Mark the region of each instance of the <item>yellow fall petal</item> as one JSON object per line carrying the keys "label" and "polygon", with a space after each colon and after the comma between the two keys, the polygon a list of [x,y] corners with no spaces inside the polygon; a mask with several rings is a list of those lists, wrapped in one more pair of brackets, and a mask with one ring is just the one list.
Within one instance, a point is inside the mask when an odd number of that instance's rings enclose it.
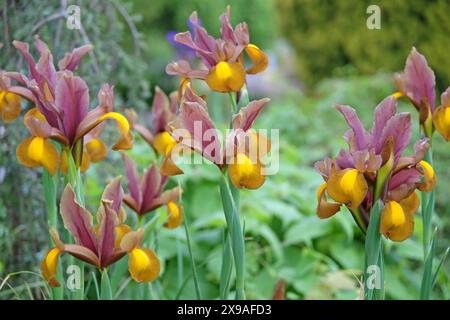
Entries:
{"label": "yellow fall petal", "polygon": [[358,207],[362,202],[366,195],[368,190],[368,186],[363,174],[358,171],[359,170],[348,168],[350,169],[338,170],[340,171],[334,170],[333,171],[327,183],[327,190],[330,197],[336,202],[346,204],[348,207],[353,209]]}
{"label": "yellow fall petal", "polygon": [[94,163],[102,160],[106,157],[107,153],[107,148],[104,142],[103,142],[99,139],[94,138],[87,142],[85,146],[87,154],[89,155],[89,160]]}
{"label": "yellow fall petal", "polygon": [[58,168],[60,163],[60,159],[58,151],[56,147],[47,139],[40,137],[29,137],[22,142],[16,149],[16,155],[20,163],[25,166],[33,168],[35,167],[42,166],[45,168],[53,175],[55,174]]}
{"label": "yellow fall petal", "polygon": [[317,214],[319,218],[324,219],[328,218],[340,211],[340,208],[341,204],[337,203],[331,203],[326,200],[325,192],[327,188],[327,184],[326,182],[324,183],[318,187],[317,192],[317,202],[318,200],[317,209]]}
{"label": "yellow fall petal", "polygon": [[245,49],[245,50],[253,64],[252,65],[252,66],[245,71],[249,74],[254,74],[259,73],[263,71],[267,68],[269,61],[267,54],[266,54],[254,44],[249,44]]}
{"label": "yellow fall petal", "polygon": [[205,80],[210,88],[215,91],[222,92],[235,92],[241,89],[245,82],[245,71],[241,63],[237,62],[227,62],[221,61],[216,66],[212,67],[210,71]]}
{"label": "yellow fall petal", "polygon": [[19,162],[24,166],[31,168],[39,167],[41,165],[40,163],[35,161],[28,156],[28,152],[29,146],[31,142],[33,139],[33,137],[29,137],[25,139],[17,146],[16,151],[16,156]]}
{"label": "yellow fall petal", "polygon": [[263,168],[260,162],[252,163],[251,159],[246,155],[242,153],[238,153],[235,158],[233,163],[228,165],[228,172],[230,177],[233,184],[238,188],[256,189],[262,186],[265,181],[265,177],[262,173]]}
{"label": "yellow fall petal", "polygon": [[176,140],[171,136],[169,132],[165,131],[164,132],[158,133],[154,138],[153,146],[160,155],[166,155],[171,152],[171,151],[176,144]]}
{"label": "yellow fall petal", "polygon": [[158,276],[160,271],[160,262],[158,258],[155,253],[151,250],[146,248],[133,248],[129,253],[129,261],[128,263],[129,271],[133,279],[138,282],[147,282],[155,280]]}
{"label": "yellow fall petal", "polygon": [[164,175],[169,176],[173,176],[183,174],[184,172],[175,164],[170,155],[166,156],[165,156],[161,165],[161,173]]}
{"label": "yellow fall petal", "polygon": [[164,225],[164,227],[171,229],[177,228],[179,226],[183,223],[183,208],[179,205],[173,201],[169,201],[167,204],[168,217],[167,221]]}
{"label": "yellow fall petal", "polygon": [[21,111],[21,97],[18,95],[10,92],[4,91],[0,91],[0,115],[3,121],[8,123],[16,119],[20,115]]}
{"label": "yellow fall petal", "polygon": [[55,247],[48,251],[41,263],[40,266],[43,277],[47,280],[48,284],[52,287],[59,287],[60,285],[59,281],[56,278],[57,271],[58,265],[58,258],[62,251],[59,248]]}
{"label": "yellow fall petal", "polygon": [[433,117],[433,123],[437,131],[448,141],[450,141],[450,107],[439,106],[434,112]]}
{"label": "yellow fall petal", "polygon": [[121,137],[116,143],[113,147],[113,150],[129,150],[132,146],[132,137],[130,131],[130,126],[128,121],[125,116],[121,115],[120,113],[114,112],[108,112],[99,118],[97,122],[101,122],[107,119],[111,119],[116,121],[117,126],[121,134]]}
{"label": "yellow fall petal", "polygon": [[393,241],[399,242],[408,238],[412,233],[414,229],[414,220],[413,215],[419,205],[419,199],[416,193],[414,191],[410,196],[400,202],[392,201],[388,202],[382,212],[380,227],[380,232],[387,238]]}
{"label": "yellow fall petal", "polygon": [[417,187],[420,191],[428,192],[434,189],[434,188],[436,184],[436,179],[435,175],[434,170],[431,165],[427,162],[423,160],[418,163],[418,165],[422,172],[424,176],[424,182],[418,184]]}
{"label": "yellow fall petal", "polygon": [[123,224],[123,223],[115,227],[115,234],[116,234],[114,243],[114,247],[116,248],[120,248],[120,245],[124,235],[132,231],[131,227],[126,224]]}

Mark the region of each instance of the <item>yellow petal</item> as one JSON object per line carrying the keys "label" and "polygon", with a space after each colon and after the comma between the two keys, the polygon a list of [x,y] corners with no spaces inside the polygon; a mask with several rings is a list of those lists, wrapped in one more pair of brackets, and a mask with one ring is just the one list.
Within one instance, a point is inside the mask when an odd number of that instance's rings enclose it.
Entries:
{"label": "yellow petal", "polygon": [[35,107],[27,111],[24,116],[24,120],[29,117],[33,117],[39,120],[39,121],[47,123],[47,121],[44,115],[40,112],[38,108]]}
{"label": "yellow petal", "polygon": [[16,156],[19,162],[24,166],[31,168],[39,167],[40,163],[35,161],[28,156],[28,152],[29,146],[31,142],[33,139],[33,137],[28,137],[21,142],[16,149]]}
{"label": "yellow petal", "polygon": [[129,252],[129,261],[128,263],[129,271],[133,279],[138,282],[147,282],[155,280],[158,276],[160,271],[160,263],[158,258],[155,253],[151,250],[146,248],[135,248]]}
{"label": "yellow petal", "polygon": [[166,156],[165,156],[161,165],[161,173],[164,175],[169,176],[173,176],[185,173],[175,164],[170,155]]}
{"label": "yellow petal", "polygon": [[327,201],[325,194],[325,192],[327,188],[327,183],[322,183],[317,190],[317,202],[318,200],[317,209],[317,214],[319,218],[324,219],[328,218],[340,211],[340,208],[341,204],[337,203],[331,203]]}
{"label": "yellow petal", "polygon": [[448,141],[450,141],[450,107],[446,107],[440,106],[434,111],[433,118],[433,123],[437,131]]}
{"label": "yellow petal", "polygon": [[388,202],[382,212],[380,228],[380,232],[386,237],[393,241],[399,242],[408,238],[412,233],[414,229],[414,220],[413,215],[419,205],[419,199],[416,193],[414,191],[410,196],[400,202],[392,201]]}
{"label": "yellow petal", "polygon": [[436,184],[436,179],[435,175],[434,170],[431,165],[427,162],[423,160],[418,163],[418,166],[421,170],[424,176],[424,182],[418,184],[417,187],[420,191],[428,192],[432,190],[433,190]]}
{"label": "yellow petal", "polygon": [[56,247],[54,247],[48,251],[41,263],[40,266],[43,277],[47,280],[49,285],[52,287],[59,287],[60,285],[59,281],[56,279],[58,264],[58,258],[62,251]]}
{"label": "yellow petal", "polygon": [[31,137],[26,139],[20,144],[16,150],[16,154],[18,159],[20,163],[28,167],[33,167],[42,166],[48,170],[53,176],[58,169],[60,163],[60,159],[58,151],[56,147],[52,142],[47,139],[40,137]]}
{"label": "yellow petal", "polygon": [[0,115],[3,121],[7,122],[11,122],[19,116],[21,111],[21,97],[13,93],[5,91],[0,91]]}
{"label": "yellow petal", "polygon": [[240,90],[244,84],[245,80],[245,71],[241,63],[237,62],[226,62],[222,61],[212,68],[206,78],[206,81],[208,85],[212,90],[220,92],[234,92]]}
{"label": "yellow petal", "polygon": [[234,159],[234,162],[228,165],[228,172],[232,182],[237,188],[241,188],[256,189],[262,186],[265,181],[265,177],[262,173],[263,166],[259,162],[253,163],[250,158],[246,155],[242,153],[238,153]]}
{"label": "yellow petal", "polygon": [[403,93],[399,91],[396,92],[391,95],[393,98],[397,100],[403,96]]}
{"label": "yellow petal", "polygon": [[102,160],[106,157],[107,153],[107,148],[105,144],[100,139],[96,139],[94,138],[87,142],[85,146],[86,147],[86,151],[89,156],[89,160],[94,163]]}
{"label": "yellow petal", "polygon": [[120,248],[120,245],[124,235],[132,231],[131,227],[123,223],[115,227],[115,234],[116,234],[114,243],[114,247],[116,248]]}
{"label": "yellow petal", "polygon": [[362,202],[367,194],[368,186],[363,174],[358,171],[359,170],[348,168],[350,169],[338,170],[333,170],[331,175],[327,183],[327,190],[330,197],[336,202],[345,204],[352,209],[357,208]]}
{"label": "yellow petal", "polygon": [[248,44],[245,50],[253,64],[253,65],[245,71],[249,74],[255,74],[264,71],[267,67],[269,62],[268,57],[264,52],[255,45],[253,44]]}
{"label": "yellow petal", "polygon": [[121,137],[116,143],[113,147],[113,150],[126,150],[132,148],[132,137],[130,131],[130,126],[128,120],[122,115],[116,112],[108,112],[99,118],[97,122],[101,122],[107,119],[111,119],[115,120],[118,128],[121,134]]}
{"label": "yellow petal", "polygon": [[171,136],[169,132],[165,131],[164,132],[158,133],[154,138],[153,146],[160,155],[167,155],[173,148],[176,144],[176,140]]}
{"label": "yellow petal", "polygon": [[164,225],[164,227],[171,229],[177,228],[179,226],[183,223],[183,208],[179,205],[173,201],[169,201],[167,204],[168,217],[167,221]]}

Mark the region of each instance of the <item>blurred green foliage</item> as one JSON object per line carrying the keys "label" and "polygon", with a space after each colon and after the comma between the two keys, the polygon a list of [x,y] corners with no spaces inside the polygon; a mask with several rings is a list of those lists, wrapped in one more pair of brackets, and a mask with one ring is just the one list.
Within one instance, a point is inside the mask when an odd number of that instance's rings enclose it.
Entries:
{"label": "blurred green foliage", "polygon": [[[348,66],[363,74],[372,74],[378,71],[397,71],[403,69],[405,59],[413,45],[426,56],[431,67],[435,70],[438,83],[442,91],[450,82],[450,56],[447,51],[450,40],[450,25],[448,21],[448,12],[450,12],[450,2],[443,0],[427,1],[383,0],[341,1],[315,0],[278,0],[277,4],[280,24],[282,31],[291,42],[296,50],[298,58],[298,75],[310,87],[322,79],[337,73],[342,66]],[[368,5],[378,5],[381,10],[381,30],[369,30],[366,25],[366,21],[369,16],[366,12]]]}

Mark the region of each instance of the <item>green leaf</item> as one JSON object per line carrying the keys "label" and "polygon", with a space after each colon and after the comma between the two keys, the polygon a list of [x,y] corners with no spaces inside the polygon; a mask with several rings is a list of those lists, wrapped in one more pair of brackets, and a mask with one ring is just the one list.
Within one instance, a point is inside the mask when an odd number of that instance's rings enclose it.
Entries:
{"label": "green leaf", "polygon": [[109,278],[107,269],[105,269],[102,271],[101,278],[101,300],[112,300],[113,295],[112,294],[110,279]]}

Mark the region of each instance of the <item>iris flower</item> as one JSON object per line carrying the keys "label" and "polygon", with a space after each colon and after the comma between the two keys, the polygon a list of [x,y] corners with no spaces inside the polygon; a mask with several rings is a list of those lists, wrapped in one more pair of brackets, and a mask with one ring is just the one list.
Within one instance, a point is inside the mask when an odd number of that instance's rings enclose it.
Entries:
{"label": "iris flower", "polygon": [[[208,70],[196,70],[192,69],[188,61],[182,60],[170,63],[166,68],[166,72],[170,75],[175,75],[180,76],[184,83],[187,80],[194,78],[203,79],[212,90],[220,92],[237,92],[245,85],[246,74],[255,74],[264,71],[268,64],[268,58],[266,54],[255,45],[251,43],[247,23],[240,23],[233,29],[230,22],[231,11],[228,5],[226,13],[220,17],[221,23],[221,37],[216,39],[210,35],[199,23],[198,15],[194,10],[190,17],[190,21],[193,26],[195,31],[193,36],[190,31],[176,34],[174,40],[194,50],[205,66]],[[251,61],[252,65],[246,68],[244,64],[244,51]]]}
{"label": "iris flower", "polygon": [[156,87],[151,110],[150,129],[142,125],[137,122],[137,114],[132,110],[127,110],[127,115],[131,128],[135,130],[160,156],[166,154],[166,150],[171,148],[176,143],[167,131],[168,123],[174,119],[175,119],[177,110],[177,92],[172,92],[169,97],[158,87]]}
{"label": "iris flower", "polygon": [[[263,166],[261,159],[270,149],[270,144],[267,138],[251,129],[252,125],[259,114],[271,99],[266,98],[252,101],[232,117],[232,130],[226,138],[223,149],[216,128],[208,113],[208,107],[204,99],[195,94],[189,84],[185,91],[181,102],[179,114],[176,120],[170,124],[171,134],[180,145],[199,153],[206,159],[217,165],[222,170],[228,168],[228,172],[233,183],[237,188],[257,189],[265,182]],[[165,159],[171,159],[175,154],[171,153]]]}
{"label": "iris flower", "polygon": [[41,263],[41,268],[43,275],[51,286],[60,286],[56,276],[59,256],[63,253],[67,253],[102,270],[122,258],[128,253],[129,257],[128,264],[130,274],[136,282],[147,282],[156,279],[160,270],[160,263],[158,258],[152,250],[141,247],[143,230],[132,231],[130,227],[124,223],[125,219],[125,212],[122,206],[123,191],[120,182],[120,177],[116,177],[108,184],[103,193],[101,203],[96,216],[97,225],[94,225],[91,213],[81,206],[77,201],[71,186],[67,185],[61,197],[60,210],[65,227],[75,239],[75,244],[63,244],[55,228],[50,231],[55,246],[48,251]]}
{"label": "iris flower", "polygon": [[161,174],[159,169],[156,164],[152,164],[144,173],[141,177],[138,176],[135,162],[123,153],[122,155],[125,163],[126,173],[128,184],[129,194],[124,195],[124,201],[127,205],[130,208],[140,216],[150,212],[164,205],[167,205],[168,219],[165,225],[168,228],[177,228],[183,221],[183,207],[177,203],[181,195],[181,189],[178,187],[165,191],[164,190],[168,180],[168,177]]}
{"label": "iris flower", "polygon": [[[17,41],[12,42],[21,53],[28,64],[28,76],[14,72],[6,72],[8,77],[17,81],[23,86],[24,96],[30,99],[36,106],[25,114],[24,121],[31,135],[17,147],[17,157],[22,164],[28,167],[44,166],[50,173],[55,173],[60,163],[60,158],[55,145],[49,139],[57,140],[65,148],[72,150],[77,167],[81,166],[83,155],[84,138],[107,119],[116,120],[121,136],[113,147],[114,150],[132,148],[132,138],[126,118],[118,113],[109,111],[110,105],[106,106],[105,102],[113,90],[108,86],[103,86],[99,93],[100,105],[89,112],[89,93],[87,85],[84,80],[73,73],[83,56],[93,48],[89,45],[74,49],[69,53],[58,63],[59,71],[55,69],[51,52],[45,43],[36,37],[35,46],[41,56],[37,64],[29,52],[28,44]],[[102,148],[103,144],[91,145],[91,151],[96,147]]]}
{"label": "iris flower", "polygon": [[403,73],[396,75],[396,82],[397,86],[400,91],[397,96],[403,95],[412,103],[419,112],[420,123],[427,137],[431,138],[435,128],[448,142],[450,139],[450,86],[441,96],[441,105],[436,108],[435,77],[433,70],[428,65],[426,58],[413,47],[407,59]]}
{"label": "iris flower", "polygon": [[383,100],[375,110],[375,120],[371,132],[365,130],[354,109],[348,106],[337,105],[337,109],[342,113],[351,129],[344,136],[349,146],[348,150],[341,150],[334,160],[328,158],[315,164],[316,168],[321,174],[325,181],[317,190],[317,196],[318,200],[317,213],[320,218],[328,218],[340,211],[340,207],[344,205],[349,209],[360,228],[365,231],[369,222],[369,217],[372,206],[379,199],[383,200],[385,206],[382,212],[380,232],[393,241],[403,241],[412,234],[414,226],[413,214],[418,209],[419,199],[414,190],[431,191],[435,185],[435,177],[433,169],[423,158],[429,146],[428,138],[417,141],[414,146],[415,154],[411,156],[403,156],[404,151],[408,145],[411,137],[411,118],[409,113],[397,113],[397,104],[395,98],[391,96]]}

